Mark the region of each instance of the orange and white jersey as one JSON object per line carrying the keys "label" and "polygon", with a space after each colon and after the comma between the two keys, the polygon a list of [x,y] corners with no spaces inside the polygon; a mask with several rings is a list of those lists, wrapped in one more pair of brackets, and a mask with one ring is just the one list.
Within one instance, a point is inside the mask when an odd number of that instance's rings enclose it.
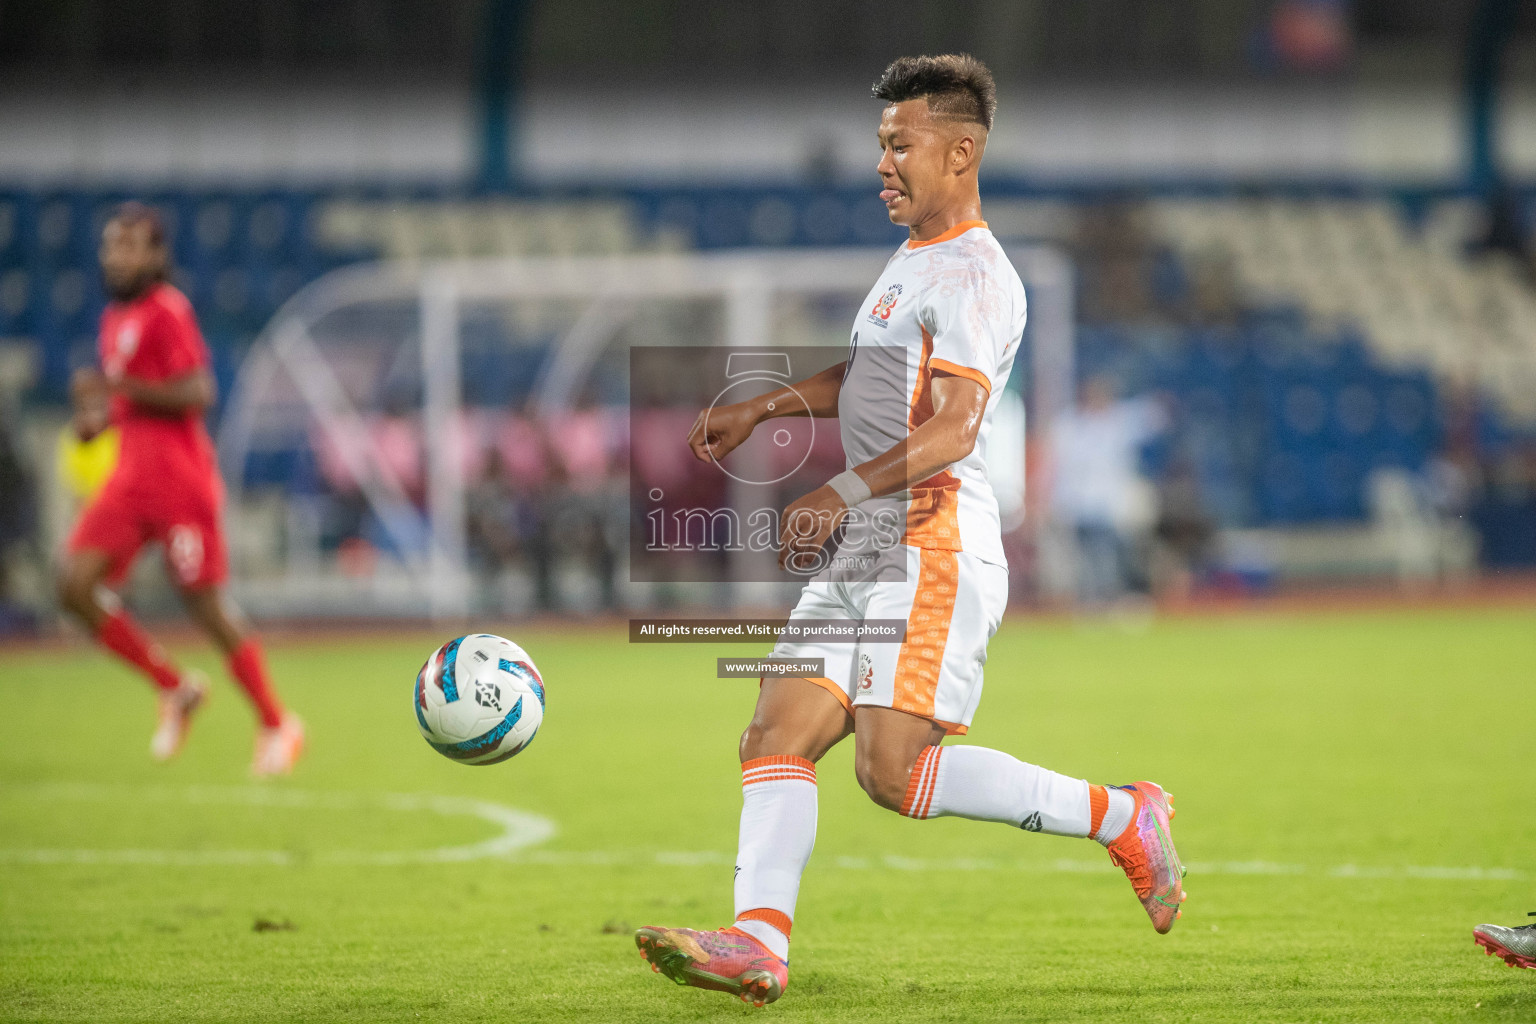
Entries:
{"label": "orange and white jersey", "polygon": [[[933,415],[932,382],[935,373],[964,376],[986,388],[989,397],[975,447],[965,458],[901,495],[867,501],[860,509],[864,523],[899,515],[904,521],[901,542],[921,549],[963,551],[982,561],[1005,566],[998,506],[986,474],[986,450],[995,410],[1010,373],[1026,323],[1026,298],[1021,280],[984,221],[966,221],[928,242],[906,242],[893,256],[856,316],[849,360],[839,399],[840,430],[848,467],[859,465],[892,448]],[[859,521],[852,522],[845,544],[883,546],[870,537],[859,537]]]}

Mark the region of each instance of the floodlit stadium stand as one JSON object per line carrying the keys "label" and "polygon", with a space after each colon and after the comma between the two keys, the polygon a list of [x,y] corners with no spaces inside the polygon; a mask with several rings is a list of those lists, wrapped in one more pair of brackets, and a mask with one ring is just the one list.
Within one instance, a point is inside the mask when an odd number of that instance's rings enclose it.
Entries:
{"label": "floodlit stadium stand", "polygon": [[[1413,205],[1394,198],[1266,198],[1169,196],[1145,202],[1141,225],[1156,256],[1147,270],[1148,303],[1112,318],[1086,309],[1078,340],[1082,372],[1110,371],[1132,389],[1158,388],[1176,396],[1181,412],[1177,438],[1160,449],[1163,461],[1177,453],[1194,464],[1214,518],[1231,526],[1359,520],[1367,515],[1371,473],[1389,467],[1421,474],[1443,442],[1441,382],[1474,383],[1490,400],[1492,433],[1501,437],[1536,425],[1536,295],[1507,256],[1468,256],[1467,245],[1476,228],[1466,202],[1453,198]],[[147,197],[168,214],[179,282],[197,305],[226,387],[245,347],[285,300],[326,271],[354,260],[619,253],[657,249],[892,244],[899,238],[865,189],[637,189],[593,197],[490,199],[449,195],[288,190],[160,192]],[[72,365],[91,357],[95,319],[104,299],[93,266],[98,225],[123,194],[84,191],[0,192],[0,335],[34,349],[41,369],[34,398],[58,400]],[[1070,244],[1080,242],[1097,197],[1022,195],[996,199],[998,231]],[[1202,270],[1213,262],[1229,267],[1239,306],[1217,324],[1187,310]],[[483,385],[517,370],[493,361],[467,376],[478,383],[470,399],[487,402],[517,391]],[[1080,272],[1087,281],[1114,264],[1116,256],[1087,249]],[[283,473],[286,462],[251,468],[259,479]]]}

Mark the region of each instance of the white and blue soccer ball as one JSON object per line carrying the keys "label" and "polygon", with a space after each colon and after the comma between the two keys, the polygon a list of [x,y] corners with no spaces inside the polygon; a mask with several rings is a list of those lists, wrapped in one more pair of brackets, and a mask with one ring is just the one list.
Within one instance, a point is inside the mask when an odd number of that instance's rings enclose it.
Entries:
{"label": "white and blue soccer ball", "polygon": [[492,765],[515,755],[532,742],[542,722],[545,700],[543,680],[529,655],[519,646],[503,637],[487,634],[472,634],[449,641],[431,655],[417,676],[414,692],[414,708],[419,729],[429,745],[449,759],[468,765]]}

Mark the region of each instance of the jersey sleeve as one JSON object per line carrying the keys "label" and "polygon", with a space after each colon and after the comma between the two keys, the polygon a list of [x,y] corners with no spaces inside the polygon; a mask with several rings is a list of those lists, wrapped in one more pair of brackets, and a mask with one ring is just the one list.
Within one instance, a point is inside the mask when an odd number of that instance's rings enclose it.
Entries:
{"label": "jersey sleeve", "polygon": [[[139,349],[148,360],[143,377],[156,380],[173,380],[201,367],[207,366],[210,361],[208,350],[189,308],[183,310],[168,304],[158,308],[155,315],[146,322]],[[127,370],[131,374],[140,375],[131,361]]]}
{"label": "jersey sleeve", "polygon": [[932,370],[974,380],[990,393],[1001,355],[1009,341],[1010,305],[1008,296],[994,276],[974,262],[951,269],[925,290],[918,312],[920,324],[933,341],[929,365]]}

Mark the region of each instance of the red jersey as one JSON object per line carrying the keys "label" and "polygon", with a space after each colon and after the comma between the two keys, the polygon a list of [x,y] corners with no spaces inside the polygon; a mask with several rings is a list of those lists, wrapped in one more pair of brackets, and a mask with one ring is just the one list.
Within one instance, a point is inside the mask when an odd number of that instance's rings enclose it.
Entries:
{"label": "red jersey", "polygon": [[[102,365],[108,379],[115,382],[126,376],[152,382],[170,381],[211,363],[189,300],[173,286],[159,282],[134,301],[109,303],[102,315],[98,346]],[[199,409],[173,414],[139,406],[120,394],[112,396],[111,417],[121,430],[121,446],[118,472],[127,477],[152,481],[170,472],[185,480],[187,472],[205,478],[215,473],[214,449]]]}

